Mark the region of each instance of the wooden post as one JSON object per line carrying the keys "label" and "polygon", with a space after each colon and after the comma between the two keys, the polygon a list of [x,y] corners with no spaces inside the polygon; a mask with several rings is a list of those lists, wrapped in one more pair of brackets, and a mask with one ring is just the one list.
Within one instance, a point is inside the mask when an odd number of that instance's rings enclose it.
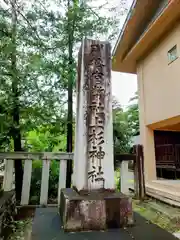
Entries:
{"label": "wooden post", "polygon": [[67,174],[66,169],[67,171],[67,160],[61,160],[59,163],[59,178],[58,193],[58,206],[60,206],[60,199],[61,189],[65,188],[66,186],[66,179],[67,175],[65,174]]}
{"label": "wooden post", "polygon": [[140,172],[142,172],[141,177],[142,175],[141,186],[142,189],[141,198],[144,199],[146,195],[145,180],[144,165],[144,154],[143,147],[144,146],[140,145],[141,146],[140,151],[140,157],[141,155],[140,159],[140,163],[142,171]]}
{"label": "wooden post", "polygon": [[40,204],[43,205],[47,205],[48,197],[49,180],[49,175],[50,161],[48,158],[47,160],[45,160],[43,161],[42,170],[41,188],[40,200]]}
{"label": "wooden post", "polygon": [[135,145],[134,147],[134,151],[136,155],[135,165],[134,170],[134,185],[135,193],[136,197],[140,200],[143,200],[145,197],[145,186],[144,169],[144,163],[143,146],[141,145]]}
{"label": "wooden post", "polygon": [[21,200],[21,205],[28,205],[29,203],[30,190],[31,184],[32,167],[32,160],[30,159],[26,159],[28,160],[25,160],[24,168],[23,181],[22,193]]}
{"label": "wooden post", "polygon": [[129,192],[128,179],[129,181],[128,176],[128,161],[122,161],[121,163],[120,178],[120,189],[123,194],[128,194]]}
{"label": "wooden post", "polygon": [[139,194],[139,189],[138,184],[139,180],[138,173],[138,164],[137,149],[137,145],[134,145],[133,147],[133,151],[136,156],[134,163],[134,187],[135,197],[138,198]]}
{"label": "wooden post", "polygon": [[14,164],[14,160],[5,160],[5,169],[4,174],[3,187],[4,191],[11,191],[13,187],[13,178],[14,180],[13,176]]}

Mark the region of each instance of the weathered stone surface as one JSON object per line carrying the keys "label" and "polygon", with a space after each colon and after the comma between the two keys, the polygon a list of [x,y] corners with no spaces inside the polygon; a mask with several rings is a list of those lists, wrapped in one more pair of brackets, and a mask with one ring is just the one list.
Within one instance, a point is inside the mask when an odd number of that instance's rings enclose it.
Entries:
{"label": "weathered stone surface", "polygon": [[73,184],[77,189],[78,191],[104,189],[114,189],[114,172],[113,141],[112,107],[111,76],[111,48],[109,43],[97,40],[83,39],[81,47],[79,52],[78,65],[77,92],[76,131],[75,135],[74,168]]}
{"label": "weathered stone surface", "polygon": [[63,226],[65,231],[78,231],[99,230],[103,230],[111,228],[118,228],[131,225],[133,224],[132,203],[130,198],[121,193],[115,193],[107,191],[97,192],[90,192],[89,194],[83,195],[78,194],[75,190],[71,189],[62,189],[61,194],[61,199],[60,214]]}
{"label": "weathered stone surface", "polygon": [[6,236],[6,230],[8,226],[13,220],[16,214],[16,206],[15,195],[14,191],[10,191],[8,192],[3,192],[2,196],[0,198],[0,237],[4,237],[5,234]]}
{"label": "weathered stone surface", "polygon": [[113,135],[112,112],[111,72],[111,48],[109,43],[105,42],[88,39],[83,39],[79,54],[78,63],[77,98],[76,127],[73,184],[73,188],[77,190],[69,189],[63,189],[61,193],[61,201],[60,212],[64,229],[66,231],[101,230],[109,228],[118,228],[123,226],[127,226],[133,223],[132,210],[132,204],[130,198],[120,193],[115,193],[114,176]]}

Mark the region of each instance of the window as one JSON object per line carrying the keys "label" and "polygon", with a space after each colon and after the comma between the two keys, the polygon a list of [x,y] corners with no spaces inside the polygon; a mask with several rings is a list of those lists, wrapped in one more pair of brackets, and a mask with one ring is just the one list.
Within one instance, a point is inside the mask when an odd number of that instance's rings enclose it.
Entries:
{"label": "window", "polygon": [[168,52],[168,62],[169,64],[178,58],[177,53],[177,45],[175,45],[175,46],[171,48]]}

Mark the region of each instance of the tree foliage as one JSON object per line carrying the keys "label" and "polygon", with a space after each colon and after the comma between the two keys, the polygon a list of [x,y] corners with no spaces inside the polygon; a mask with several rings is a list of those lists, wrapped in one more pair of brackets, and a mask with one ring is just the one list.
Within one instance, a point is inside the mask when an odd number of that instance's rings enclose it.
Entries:
{"label": "tree foliage", "polygon": [[[117,20],[114,14],[103,14],[102,9],[106,9],[106,13],[112,13],[114,6],[110,8],[106,8],[107,3],[101,5],[89,0],[78,1],[78,0],[45,1],[41,0],[33,0],[28,3],[17,0],[6,1],[6,8],[1,8],[0,13],[0,34],[1,38],[0,45],[0,56],[1,60],[0,71],[1,80],[0,91],[0,129],[1,127],[0,140],[1,145],[5,149],[3,144],[8,144],[12,135],[13,124],[12,113],[14,102],[12,87],[12,80],[15,76],[17,80],[16,83],[18,91],[18,106],[20,110],[20,130],[24,139],[27,132],[32,131],[43,125],[52,124],[61,124],[65,126],[67,113],[67,97],[68,83],[71,88],[70,90],[74,91],[76,76],[77,52],[81,41],[83,37],[108,38],[118,31],[117,24]],[[12,38],[13,25],[11,21],[12,15],[11,6],[13,2],[17,19],[16,24],[16,38],[14,44]],[[13,70],[11,64],[11,56],[15,49],[16,59],[16,69]],[[123,8],[118,11],[120,16],[124,10]],[[124,6],[124,1],[122,0],[119,5]],[[72,117],[71,125],[74,121]]]}
{"label": "tree foliage", "polygon": [[[33,0],[29,1],[11,0],[7,0],[5,6],[0,8],[0,121],[0,143],[1,151],[13,151],[22,150],[21,144],[23,139],[25,139],[25,150],[30,151],[73,151],[74,124],[73,103],[77,73],[77,55],[80,44],[83,37],[107,40],[115,39],[116,33],[118,32],[119,18],[126,10],[125,0],[118,1],[118,7],[114,5],[112,1],[99,2],[94,0]],[[127,111],[123,110],[120,104],[114,98],[113,105],[113,122],[115,153],[122,153],[128,152],[131,135],[139,129],[137,105],[131,104]],[[71,166],[69,166],[67,171],[71,171]],[[14,16],[15,21],[12,20]]]}
{"label": "tree foliage", "polygon": [[138,99],[138,93],[136,92],[134,97],[130,99],[129,106],[127,111],[129,127],[131,130],[131,135],[138,135],[140,133],[139,126],[139,116]]}
{"label": "tree foliage", "polygon": [[131,137],[129,128],[128,119],[127,113],[126,113],[116,99],[114,99],[113,102],[113,127],[114,145],[114,151],[116,154],[121,153],[126,153],[129,151],[130,145],[130,137]]}
{"label": "tree foliage", "polygon": [[[67,138],[67,151],[73,151],[73,130],[74,126],[73,107],[73,95],[76,78],[77,52],[81,41],[83,37],[106,38],[111,38],[118,29],[117,22],[112,13],[113,8],[106,9],[106,14],[102,14],[107,4],[102,6],[91,0],[84,0],[80,1],[76,0],[51,0],[46,1],[42,0],[31,0],[30,2],[17,0],[8,0],[4,2],[6,7],[1,7],[0,12],[0,57],[1,61],[0,68],[0,76],[1,80],[0,89],[0,142],[1,150],[8,151],[6,150],[22,151],[22,140],[26,138],[27,150],[47,151],[64,150],[64,143]],[[20,199],[22,183],[22,166],[21,161],[16,161],[15,167],[16,187]],[[118,12],[121,16],[122,9]]]}

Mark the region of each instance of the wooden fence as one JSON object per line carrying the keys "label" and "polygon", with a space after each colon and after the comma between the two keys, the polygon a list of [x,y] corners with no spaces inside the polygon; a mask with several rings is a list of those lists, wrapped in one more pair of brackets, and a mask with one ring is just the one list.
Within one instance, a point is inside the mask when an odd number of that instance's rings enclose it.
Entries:
{"label": "wooden fence", "polygon": [[46,152],[42,153],[27,153],[17,152],[15,153],[0,153],[0,159],[5,159],[6,162],[5,167],[4,180],[3,185],[4,191],[9,191],[13,189],[14,185],[14,161],[23,160],[24,160],[24,169],[23,182],[21,200],[21,205],[27,205],[29,204],[30,192],[31,183],[32,169],[32,161],[35,160],[42,160],[42,174],[41,178],[40,201],[40,205],[47,205],[48,198],[49,176],[50,164],[51,160],[55,160],[59,162],[59,172],[58,195],[58,202],[60,199],[60,192],[62,188],[65,188],[66,180],[66,175],[67,161],[72,160],[73,158],[73,153],[50,153]]}
{"label": "wooden fence", "polygon": [[135,197],[140,200],[142,200],[144,199],[146,195],[145,186],[144,165],[144,161],[143,146],[141,145],[134,145],[133,148],[133,154],[120,154],[115,156],[115,158],[116,160],[121,162],[121,168],[120,172],[121,176],[120,188],[122,193],[127,194],[129,193],[129,187],[127,183],[128,175],[128,169],[129,161],[133,161],[134,177],[134,184],[133,188],[135,193]]}
{"label": "wooden fence", "polygon": [[[66,177],[67,161],[72,161],[74,153],[52,153],[48,152],[36,153],[14,152],[12,153],[0,153],[0,160],[5,160],[5,165],[4,176],[3,187],[4,191],[11,191],[14,187],[14,161],[24,160],[24,169],[23,182],[21,200],[21,206],[29,205],[30,195],[31,182],[32,172],[32,160],[41,160],[42,162],[41,188],[40,191],[40,201],[38,205],[44,206],[48,204],[48,198],[49,176],[50,164],[51,160],[55,160],[59,162],[59,178],[57,194],[58,198],[58,206],[60,203],[60,192],[62,188],[65,188],[66,182]],[[127,183],[128,169],[128,161],[137,160],[136,155],[132,154],[125,154],[123,155],[118,155],[114,157],[121,162],[120,177],[120,181],[121,191],[126,194],[130,191]],[[139,178],[135,178],[135,181],[138,181]],[[137,182],[136,185],[141,186]]]}

